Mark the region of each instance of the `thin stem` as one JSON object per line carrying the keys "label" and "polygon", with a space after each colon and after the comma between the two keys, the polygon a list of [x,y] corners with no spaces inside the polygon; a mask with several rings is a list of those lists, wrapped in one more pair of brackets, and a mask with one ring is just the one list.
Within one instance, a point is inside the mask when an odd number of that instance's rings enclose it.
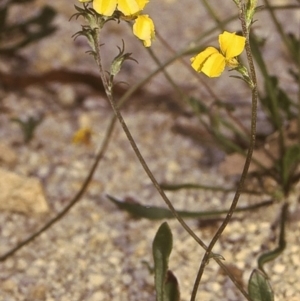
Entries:
{"label": "thin stem", "polygon": [[175,217],[183,227],[195,241],[205,249],[208,247],[205,244],[193,231],[178,214],[170,201],[162,189],[151,171],[148,166],[140,152],[131,134],[123,118],[123,117],[114,101],[112,88],[110,83],[107,82],[105,75],[104,70],[102,66],[101,59],[100,47],[98,29],[93,34],[94,45],[96,49],[96,53],[95,57],[103,83],[105,87],[106,93],[113,110],[123,129],[130,143],[132,148],[145,171],[148,176],[159,193]]}
{"label": "thin stem", "polygon": [[[256,136],[257,103],[258,101],[257,83],[255,70],[249,41],[249,32],[246,24],[244,2],[241,0],[239,2],[239,14],[241,22],[243,34],[246,38],[246,46],[245,46],[250,72],[250,76],[252,83],[252,103],[251,122],[250,143],[242,174],[234,197],[231,205],[226,217],[212,239],[207,249],[203,258],[196,278],[191,297],[191,301],[195,300],[198,288],[200,282],[206,265],[211,256],[212,250],[214,246],[230,221],[238,202],[240,195],[242,192],[244,184],[248,171],[250,165],[255,144]],[[241,292],[247,299],[247,300],[251,300],[247,293],[239,283],[235,283],[237,287]]]}
{"label": "thin stem", "polygon": [[[194,240],[206,250],[208,248],[205,244],[193,231],[185,222],[176,211],[171,202],[166,195],[162,189],[154,176],[148,166],[140,152],[131,134],[117,106],[115,105],[113,96],[112,91],[108,86],[106,89],[107,95],[114,112],[122,127],[135,153],[146,173],[159,193],[160,194],[172,213],[182,226]],[[227,268],[218,258],[214,258],[221,267],[227,274],[234,283],[238,286],[238,284],[231,272]],[[99,47],[96,47],[97,51],[97,56],[96,54],[97,60],[97,64],[100,64],[99,71],[102,72],[103,70],[101,62],[101,58],[100,51]],[[99,45],[98,35],[94,35],[94,39],[95,45]],[[247,295],[243,288],[240,288],[241,292]],[[104,73],[102,73],[102,77],[105,77]]]}

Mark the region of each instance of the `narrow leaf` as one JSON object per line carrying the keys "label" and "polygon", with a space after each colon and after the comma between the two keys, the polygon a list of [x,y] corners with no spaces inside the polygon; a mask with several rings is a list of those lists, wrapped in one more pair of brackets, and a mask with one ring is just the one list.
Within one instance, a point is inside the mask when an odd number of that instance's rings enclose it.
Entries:
{"label": "narrow leaf", "polygon": [[253,301],[274,301],[274,294],[266,276],[260,271],[258,270],[253,270],[249,280],[248,289],[249,294],[252,300]]}
{"label": "narrow leaf", "polygon": [[172,248],[173,241],[172,238],[172,233],[166,221],[160,227],[157,232],[153,242],[152,248],[154,261],[155,279],[155,285],[157,297],[157,301],[164,301],[164,290],[165,282],[167,278],[168,264],[169,258]]}
{"label": "narrow leaf", "polygon": [[[174,218],[174,217],[170,210],[166,208],[154,206],[146,206],[142,205],[137,202],[128,202],[119,200],[113,196],[107,195],[107,198],[116,205],[119,209],[124,210],[136,217],[142,218],[146,218],[152,220],[157,220],[167,218]],[[223,214],[227,214],[228,210],[214,210],[210,211],[176,211],[180,216],[186,218],[213,218]],[[271,205],[274,201],[265,201],[254,205],[238,208],[234,212],[239,212],[253,210],[257,209],[261,207]]]}

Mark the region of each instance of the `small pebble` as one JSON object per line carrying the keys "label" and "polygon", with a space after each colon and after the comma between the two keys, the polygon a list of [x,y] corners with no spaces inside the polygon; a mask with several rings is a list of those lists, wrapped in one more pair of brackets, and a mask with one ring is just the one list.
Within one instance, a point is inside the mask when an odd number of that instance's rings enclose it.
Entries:
{"label": "small pebble", "polygon": [[273,272],[277,274],[281,274],[285,271],[286,267],[285,265],[281,264],[276,264],[275,266],[274,264],[273,271]]}
{"label": "small pebble", "polygon": [[124,274],[123,276],[122,274],[122,282],[126,285],[127,285],[131,284],[132,280],[132,276],[128,274]]}
{"label": "small pebble", "polygon": [[88,276],[88,281],[91,287],[96,287],[101,285],[105,282],[107,278],[100,274],[92,274]]}

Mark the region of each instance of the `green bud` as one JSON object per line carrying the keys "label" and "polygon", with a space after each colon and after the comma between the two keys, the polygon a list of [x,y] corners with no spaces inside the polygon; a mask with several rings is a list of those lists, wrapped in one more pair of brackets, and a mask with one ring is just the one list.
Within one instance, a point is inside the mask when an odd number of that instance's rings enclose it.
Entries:
{"label": "green bud", "polygon": [[248,29],[249,27],[252,23],[253,17],[256,11],[257,5],[257,0],[248,0],[246,10],[246,21]]}
{"label": "green bud", "polygon": [[110,75],[114,77],[115,76],[119,73],[125,60],[131,60],[136,61],[135,59],[131,58],[131,54],[133,53],[124,53],[124,47],[125,49],[124,42],[123,40],[122,50],[120,47],[118,47],[119,51],[119,53],[114,59],[111,65]]}
{"label": "green bud", "polygon": [[254,85],[249,75],[248,70],[245,66],[240,64],[238,67],[234,68],[234,70],[236,70],[238,72],[242,75],[241,79],[245,81],[249,86],[252,90],[254,87]]}

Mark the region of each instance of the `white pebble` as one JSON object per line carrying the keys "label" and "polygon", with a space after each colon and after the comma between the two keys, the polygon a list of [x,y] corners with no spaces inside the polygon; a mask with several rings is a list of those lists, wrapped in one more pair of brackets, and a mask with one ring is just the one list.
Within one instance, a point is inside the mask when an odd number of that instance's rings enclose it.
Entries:
{"label": "white pebble", "polygon": [[89,284],[93,287],[96,287],[102,285],[105,281],[106,279],[107,278],[102,275],[98,274],[92,274],[88,276],[88,280]]}
{"label": "white pebble", "polygon": [[285,265],[281,264],[276,264],[273,268],[274,273],[279,274],[283,273],[285,271],[286,267]]}
{"label": "white pebble", "polygon": [[20,271],[27,269],[28,265],[27,261],[23,259],[19,259],[17,262],[17,264],[16,268]]}
{"label": "white pebble", "polygon": [[99,292],[95,292],[91,297],[86,300],[88,301],[101,301],[106,299],[105,294],[101,291],[97,291]]}

